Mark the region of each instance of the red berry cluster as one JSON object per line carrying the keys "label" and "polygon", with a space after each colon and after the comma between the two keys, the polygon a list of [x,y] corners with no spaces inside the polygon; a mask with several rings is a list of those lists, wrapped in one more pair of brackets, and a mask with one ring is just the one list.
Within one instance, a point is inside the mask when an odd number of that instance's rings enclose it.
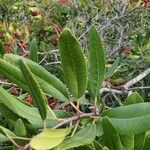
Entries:
{"label": "red berry cluster", "polygon": [[19,96],[19,88],[15,86],[12,86],[10,90],[11,94],[16,95],[14,96]]}
{"label": "red berry cluster", "polygon": [[71,1],[69,0],[59,0],[57,1],[61,4],[67,4]]}
{"label": "red berry cluster", "polygon": [[6,35],[5,37],[4,33],[0,33],[0,40],[4,41],[4,45],[6,53],[10,53],[11,51],[11,45],[9,43],[5,43]]}
{"label": "red berry cluster", "polygon": [[54,25],[54,31],[56,35],[52,38],[51,43],[53,46],[57,46],[58,44],[58,38],[61,32],[62,32],[62,28],[57,25]]}
{"label": "red berry cluster", "polygon": [[144,0],[143,3],[144,1],[144,6],[145,8],[150,7],[150,0]]}
{"label": "red berry cluster", "polygon": [[5,39],[5,35],[2,33],[0,33],[0,39]]}
{"label": "red berry cluster", "polygon": [[129,47],[125,47],[127,48],[124,48],[124,53],[127,55],[129,55],[131,50]]}
{"label": "red berry cluster", "polygon": [[33,101],[31,96],[29,96],[25,99],[26,103],[27,103],[32,105]]}
{"label": "red berry cluster", "polygon": [[52,97],[47,96],[48,104],[48,105],[51,109],[55,109],[58,105],[58,102]]}
{"label": "red berry cluster", "polygon": [[11,51],[11,45],[7,43],[4,44],[4,45],[6,53],[10,53]]}
{"label": "red berry cluster", "polygon": [[39,10],[36,10],[32,12],[31,15],[33,16],[37,16],[41,14]]}

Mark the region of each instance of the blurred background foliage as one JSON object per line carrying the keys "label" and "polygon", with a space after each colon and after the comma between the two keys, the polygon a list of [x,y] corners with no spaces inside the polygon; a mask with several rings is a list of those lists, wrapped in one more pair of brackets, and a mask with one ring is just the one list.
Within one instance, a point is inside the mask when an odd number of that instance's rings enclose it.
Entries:
{"label": "blurred background foliage", "polygon": [[[150,66],[150,3],[143,0],[0,0],[0,38],[3,42],[7,52],[17,53],[26,57],[28,57],[30,40],[36,37],[38,44],[38,62],[50,71],[60,78],[62,78],[63,73],[60,64],[58,45],[58,38],[63,28],[67,27],[74,32],[80,41],[86,53],[87,51],[87,32],[92,24],[95,24],[102,38],[107,54],[107,71],[113,66],[114,68],[110,75],[106,78],[110,85],[117,87],[123,84],[137,75]],[[149,76],[148,76],[137,85],[139,86],[150,85]],[[145,91],[144,92],[149,100],[149,92]],[[119,58],[116,63],[116,58]]]}

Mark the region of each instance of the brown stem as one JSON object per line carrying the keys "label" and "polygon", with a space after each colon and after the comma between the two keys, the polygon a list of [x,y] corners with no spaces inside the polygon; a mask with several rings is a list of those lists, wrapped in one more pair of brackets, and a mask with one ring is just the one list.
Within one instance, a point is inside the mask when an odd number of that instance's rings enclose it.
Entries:
{"label": "brown stem", "polygon": [[[82,118],[91,117],[95,116],[95,113],[93,112],[91,113],[87,113],[81,114],[78,116],[76,116],[66,119],[60,123],[53,127],[55,129],[67,124],[73,121],[74,121],[78,120]],[[98,114],[97,115],[98,117]]]}

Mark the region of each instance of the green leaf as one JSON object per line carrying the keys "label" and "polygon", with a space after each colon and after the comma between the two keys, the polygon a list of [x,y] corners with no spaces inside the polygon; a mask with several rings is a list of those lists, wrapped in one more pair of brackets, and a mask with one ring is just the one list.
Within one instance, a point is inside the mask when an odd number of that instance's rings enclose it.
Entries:
{"label": "green leaf", "polygon": [[120,62],[120,58],[119,57],[117,58],[116,59],[110,68],[106,73],[106,77],[104,78],[111,78],[113,75]]}
{"label": "green leaf", "polygon": [[33,38],[30,43],[29,49],[30,53],[30,59],[35,62],[38,62],[38,47],[36,38]]}
{"label": "green leaf", "polygon": [[91,94],[95,97],[97,97],[99,94],[100,86],[101,88],[104,79],[105,73],[105,54],[103,46],[98,31],[97,31],[95,26],[92,26],[89,31],[89,87]]}
{"label": "green leaf", "polygon": [[[94,146],[90,145],[86,145],[84,146],[79,147],[72,149],[75,150],[95,150]],[[70,149],[69,148],[69,150],[70,150]]]}
{"label": "green leaf", "polygon": [[[129,140],[126,140],[126,142],[129,146],[128,145],[128,149],[140,150],[143,149],[145,138],[145,133],[139,133],[141,134],[137,134],[133,136],[132,134],[133,140],[132,139],[133,143],[132,141],[133,144],[130,143]],[[125,104],[128,105],[136,103],[140,103],[144,102],[143,98],[136,92],[132,93],[130,96],[129,95],[125,101]],[[133,147],[130,146],[133,145]],[[123,137],[122,139],[124,140]]]}
{"label": "green leaf", "polygon": [[149,150],[150,146],[150,132],[149,130],[146,134],[144,146],[143,150]]}
{"label": "green leaf", "polygon": [[130,135],[129,133],[129,135],[121,134],[120,137],[121,142],[122,146],[122,150],[134,150],[134,135]]}
{"label": "green leaf", "polygon": [[93,143],[95,147],[96,150],[102,150],[103,148],[103,147],[98,141],[94,140]]}
{"label": "green leaf", "polygon": [[140,133],[142,134],[138,134],[134,136],[134,150],[143,150],[144,145],[145,141],[145,135],[147,134],[144,133]]}
{"label": "green leaf", "polygon": [[144,102],[143,98],[136,92],[132,93],[130,96],[129,95],[125,101],[125,105],[128,105],[136,103],[140,103]]}
{"label": "green leaf", "polygon": [[107,146],[103,147],[103,149],[101,150],[110,150],[106,147]]}
{"label": "green leaf", "polygon": [[147,115],[150,115],[150,103],[148,102],[144,102],[146,103],[138,103],[130,105],[118,107],[117,108],[109,109],[103,112],[102,115],[103,116],[107,116],[111,118],[132,118],[139,117]]}
{"label": "green leaf", "polygon": [[22,120],[20,119],[18,119],[15,124],[14,129],[15,136],[16,135],[20,137],[25,137],[26,135],[26,129],[24,124]]}
{"label": "green leaf", "polygon": [[118,132],[116,130],[110,121],[107,117],[106,117],[102,119],[103,131],[104,132],[105,146],[106,146],[111,150],[122,150],[122,147]]}
{"label": "green leaf", "polygon": [[34,101],[34,102],[37,106],[40,114],[43,120],[45,120],[47,115],[47,105],[46,98],[41,89],[40,88],[40,87],[34,76],[28,67],[23,61],[24,60],[19,60],[20,67],[23,75],[26,81],[26,83],[29,89],[30,94]]}
{"label": "green leaf", "polygon": [[5,53],[6,53],[5,48],[1,40],[0,41],[0,53],[2,56],[3,57]]}
{"label": "green leaf", "polygon": [[149,130],[150,130],[150,115],[145,115],[143,116],[134,118],[122,119],[110,118],[110,120],[113,125],[118,132],[122,134],[137,134],[145,132]]}
{"label": "green leaf", "polygon": [[0,134],[0,143],[4,142],[9,141],[9,139],[1,133]]}
{"label": "green leaf", "polygon": [[[0,102],[2,103],[15,113],[21,117],[26,119],[31,123],[34,128],[42,128],[43,126],[43,122],[41,118],[37,109],[37,108],[27,106],[10,94],[5,90],[1,87],[0,88]],[[54,119],[49,112],[47,119],[47,126],[52,127],[58,123],[57,121],[53,121],[52,119]]]}
{"label": "green leaf", "polygon": [[13,146],[4,146],[6,147],[1,147],[0,150],[12,150],[13,148]]}
{"label": "green leaf", "polygon": [[61,60],[62,65],[64,73],[68,87],[72,95],[77,99],[81,97],[85,91],[85,90],[87,86],[87,74],[85,60],[84,55],[82,51],[82,49],[78,41],[68,29],[64,29],[64,30],[60,36],[59,40],[59,44]]}
{"label": "green leaf", "polygon": [[[32,72],[34,74],[38,77],[45,81],[46,82],[54,88],[58,90],[57,94],[58,93],[62,93],[63,94],[65,98],[61,98],[65,100],[69,99],[68,91],[66,87],[60,80],[45,69],[43,67],[36,63],[30,60],[14,54],[5,54],[4,57],[5,60],[12,63],[16,65],[19,65],[18,62],[19,59],[22,59],[28,66]],[[49,87],[50,88],[46,88],[42,87],[45,89],[52,89]],[[52,95],[54,98],[55,93]],[[47,90],[49,94],[51,93]]]}
{"label": "green leaf", "polygon": [[150,103],[146,102],[144,103],[138,103],[134,104],[111,109],[107,110],[102,113],[102,116],[106,116],[110,117],[110,120],[113,125],[119,133],[124,134],[137,134],[142,133],[146,131],[150,130],[150,125],[149,127],[150,121]]}
{"label": "green leaf", "polygon": [[0,59],[0,75],[3,75],[10,80],[19,86],[26,91],[28,91],[27,85],[25,85],[25,80],[23,78],[21,71],[15,66],[4,60]]}
{"label": "green leaf", "polygon": [[16,114],[2,103],[1,102],[1,98],[0,101],[0,112],[1,116],[5,118],[7,120],[11,120],[15,121],[20,117]]}
{"label": "green leaf", "polygon": [[[29,92],[29,90],[26,84],[25,83],[25,79],[24,79],[20,69],[17,67],[6,61],[2,59],[0,59],[0,75],[3,75],[10,80],[16,84],[24,90],[28,92]],[[35,76],[35,77],[40,85],[42,90],[46,93],[50,94],[51,95],[55,98],[59,100],[66,101],[68,101],[68,99],[59,91],[52,85],[49,83],[45,81],[39,77]],[[42,73],[40,72],[39,72],[40,74]]]}
{"label": "green leaf", "polygon": [[53,148],[60,144],[64,139],[66,135],[67,136],[70,132],[70,129],[68,128],[64,129],[45,129],[39,134],[31,139],[30,144],[31,148],[38,150],[45,150]]}
{"label": "green leaf", "polygon": [[9,139],[11,139],[17,136],[12,132],[6,128],[5,128],[1,126],[0,127],[0,134],[4,135],[5,136]]}
{"label": "green leaf", "polygon": [[[14,131],[15,135],[21,137],[26,137],[26,128],[22,120],[20,118],[15,122]],[[17,139],[15,140],[17,144],[22,145],[23,145],[27,144],[25,140],[19,139]],[[14,149],[16,149],[16,147],[14,144]]]}
{"label": "green leaf", "polygon": [[82,129],[76,133],[76,134],[71,137],[66,138],[57,148],[59,150],[64,150],[72,148],[81,146],[89,144],[95,139],[96,135],[96,127],[93,123],[93,125],[91,125]]}

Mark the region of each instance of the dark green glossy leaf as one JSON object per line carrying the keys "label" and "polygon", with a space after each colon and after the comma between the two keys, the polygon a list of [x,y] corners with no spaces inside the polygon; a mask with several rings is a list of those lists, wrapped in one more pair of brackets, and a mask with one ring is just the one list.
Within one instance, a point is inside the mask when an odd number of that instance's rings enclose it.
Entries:
{"label": "dark green glossy leaf", "polygon": [[[18,65],[18,60],[21,59],[26,63],[32,72],[34,74],[38,77],[46,82],[47,82],[47,87],[49,83],[49,86],[50,84],[52,88],[48,87],[46,88],[42,87],[50,94],[49,90],[55,88],[58,92],[56,93],[62,93],[62,95],[64,95],[65,98],[62,97],[64,96],[60,96],[63,98],[60,99],[67,101],[65,100],[69,99],[68,91],[66,87],[60,80],[45,69],[43,67],[36,63],[30,60],[14,54],[5,54],[4,57],[5,60],[12,63],[13,64],[14,64],[18,66],[19,64]],[[55,97],[56,95],[60,95],[59,94],[55,94],[55,93],[51,96]]]}
{"label": "dark green glossy leaf", "polygon": [[64,73],[68,87],[72,95],[76,98],[80,98],[83,94],[85,91],[87,84],[87,74],[85,60],[82,50],[82,49],[78,41],[68,29],[64,29],[64,30],[60,36],[59,40],[59,44],[61,59],[61,61]]}
{"label": "dark green glossy leaf", "polygon": [[89,85],[90,93],[95,97],[97,97],[99,94],[100,86],[101,88],[104,79],[105,73],[105,54],[103,46],[98,31],[97,31],[95,26],[92,26],[89,31]]}
{"label": "dark green glossy leaf", "polygon": [[[38,108],[32,107],[30,107],[24,104],[20,101],[10,94],[5,90],[1,87],[0,88],[0,102],[2,103],[19,116],[26,119],[31,123],[34,128],[42,128],[43,126],[43,122],[41,118],[37,109]],[[50,113],[48,113],[47,122],[47,126],[52,127],[58,123],[57,121],[51,119],[55,119],[53,117]]]}
{"label": "dark green glossy leaf", "polygon": [[150,128],[149,123],[150,125],[150,103],[146,102],[144,103],[138,103],[134,104],[111,109],[105,111],[102,115],[102,116],[106,116],[110,117],[110,120],[113,125],[119,133],[124,134],[137,134],[142,133],[149,130]]}
{"label": "dark green glossy leaf", "polygon": [[136,103],[140,103],[144,102],[143,98],[136,92],[133,93],[129,96],[127,97],[125,101],[125,105],[128,105]]}
{"label": "dark green glossy leaf", "polygon": [[130,105],[118,107],[117,108],[109,109],[103,112],[102,115],[103,116],[107,116],[111,118],[131,118],[138,117],[146,115],[150,115],[150,103],[148,102],[144,102],[146,103],[138,103]]}
{"label": "dark green glossy leaf", "polygon": [[23,61],[24,60],[19,60],[20,67],[23,75],[26,81],[26,83],[29,89],[30,94],[33,99],[33,100],[36,105],[43,120],[45,120],[47,115],[47,105],[46,98],[41,89],[40,88],[40,87],[37,81],[32,73],[28,67]]}
{"label": "dark green glossy leaf", "polygon": [[126,119],[122,118],[124,119],[110,118],[110,120],[111,122],[117,131],[122,134],[139,134],[147,131],[150,130],[150,115],[146,115],[142,116],[133,118],[128,118]]}
{"label": "dark green glossy leaf", "polygon": [[[13,65],[7,61],[6,61],[2,59],[0,59],[0,75],[3,75],[10,80],[16,84],[24,90],[28,92],[29,92],[29,90],[26,84],[25,79],[24,79],[20,69],[14,65]],[[59,100],[66,101],[68,101],[68,99],[59,91],[52,85],[49,83],[45,81],[39,77],[35,76],[36,79],[40,85],[42,90],[46,93],[50,94],[51,95],[55,98]]]}
{"label": "dark green glossy leaf", "polygon": [[122,147],[121,142],[119,136],[119,134],[110,121],[107,117],[106,117],[102,119],[103,131],[104,132],[105,146],[106,146],[111,150],[122,150]]}

